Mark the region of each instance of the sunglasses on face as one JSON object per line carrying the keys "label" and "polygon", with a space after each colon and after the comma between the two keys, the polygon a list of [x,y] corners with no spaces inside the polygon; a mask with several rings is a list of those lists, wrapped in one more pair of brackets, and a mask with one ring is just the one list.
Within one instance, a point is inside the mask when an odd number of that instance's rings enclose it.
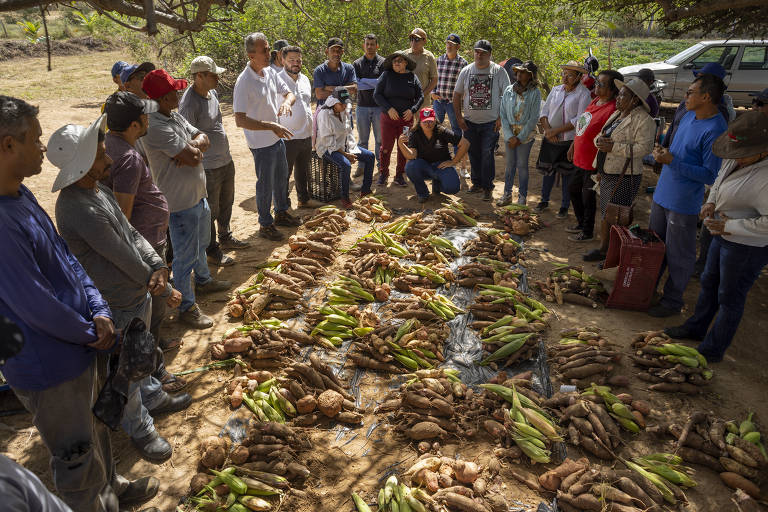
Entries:
{"label": "sunglasses on face", "polygon": [[689,89],[685,92],[685,95],[686,97],[694,94],[699,94],[699,90]]}
{"label": "sunglasses on face", "polygon": [[412,42],[417,42],[421,40],[421,38],[416,36],[410,36],[409,39]]}
{"label": "sunglasses on face", "polygon": [[753,100],[752,104],[755,106],[760,107],[766,106],[765,105],[766,103],[760,100]]}

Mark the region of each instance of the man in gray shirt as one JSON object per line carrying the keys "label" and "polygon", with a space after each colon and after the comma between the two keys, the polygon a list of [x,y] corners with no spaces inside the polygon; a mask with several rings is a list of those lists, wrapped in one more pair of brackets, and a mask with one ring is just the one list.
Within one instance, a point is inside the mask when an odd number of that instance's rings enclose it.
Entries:
{"label": "man in gray shirt", "polygon": [[[61,190],[55,208],[57,224],[61,235],[110,306],[116,330],[124,329],[134,318],[139,318],[149,327],[153,296],[158,300],[169,300],[174,306],[180,302],[180,296],[168,283],[168,267],[152,247],[128,221],[122,212],[111,190],[99,182],[108,175],[112,161],[106,152],[103,132],[99,132],[95,148],[90,147],[86,129],[76,125],[65,125],[52,135],[48,144],[48,159],[60,169],[52,191]],[[150,412],[154,414],[183,410],[192,402],[189,394],[171,396],[164,392],[159,381],[150,375],[141,380],[131,382],[121,426],[129,435],[140,454],[148,460],[159,463],[171,457],[172,446],[156,432]]]}
{"label": "man in gray shirt", "polygon": [[[174,279],[177,289],[182,293],[179,320],[197,329],[204,329],[213,326],[213,320],[201,312],[195,301],[195,293],[211,293],[227,290],[232,284],[228,281],[221,281],[212,279],[206,259],[206,250],[210,242],[211,216],[206,197],[206,179],[201,157],[210,145],[209,138],[174,110],[180,105],[177,91],[187,88],[187,80],[175,80],[165,70],[159,69],[149,72],[143,81],[143,88],[149,97],[158,102],[158,111],[148,115],[149,127],[143,140],[151,172],[156,185],[165,195],[170,211],[169,227],[174,255],[172,264]],[[195,288],[191,286],[191,277],[194,270]]]}
{"label": "man in gray shirt", "polygon": [[[218,67],[210,57],[200,56],[193,60],[190,68],[193,78],[193,85],[186,90],[179,104],[179,113],[193,126],[207,135],[210,143],[209,149],[203,153],[202,161],[206,177],[207,198],[211,214],[211,239],[207,249],[208,261],[218,266],[226,266],[234,264],[234,260],[223,253],[222,249],[242,249],[251,245],[233,237],[230,228],[230,223],[234,198],[235,176],[235,166],[230,152],[228,140],[222,124],[222,116],[216,90],[219,80],[219,75],[226,69]],[[216,230],[217,223],[219,234],[217,243]]]}

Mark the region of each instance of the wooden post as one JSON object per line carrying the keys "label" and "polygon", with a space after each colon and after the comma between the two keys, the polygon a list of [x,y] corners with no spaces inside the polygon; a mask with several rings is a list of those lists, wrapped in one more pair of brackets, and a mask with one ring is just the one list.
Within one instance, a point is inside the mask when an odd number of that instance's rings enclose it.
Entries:
{"label": "wooden post", "polygon": [[45,37],[46,41],[47,55],[48,62],[47,63],[47,71],[52,71],[51,60],[51,45],[50,40],[45,13],[45,10],[43,6],[42,1],[39,5],[41,15],[44,28]]}

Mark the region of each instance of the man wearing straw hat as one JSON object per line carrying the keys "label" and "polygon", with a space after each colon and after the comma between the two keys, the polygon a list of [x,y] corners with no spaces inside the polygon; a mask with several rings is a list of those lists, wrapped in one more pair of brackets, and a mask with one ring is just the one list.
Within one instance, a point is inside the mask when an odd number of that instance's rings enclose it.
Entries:
{"label": "man wearing straw hat", "polygon": [[768,261],[768,116],[754,110],[740,116],[715,141],[711,151],[723,160],[718,176],[699,215],[713,236],[704,271],[700,277],[701,288],[694,313],[683,325],[666,329],[666,333],[672,337],[702,340],[697,349],[710,362],[721,361],[735,334],[742,316],[747,295]]}

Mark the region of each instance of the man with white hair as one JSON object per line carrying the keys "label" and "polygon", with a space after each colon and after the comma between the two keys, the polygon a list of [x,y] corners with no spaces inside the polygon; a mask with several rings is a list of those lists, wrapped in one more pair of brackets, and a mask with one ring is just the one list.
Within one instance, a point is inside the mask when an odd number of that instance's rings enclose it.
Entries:
{"label": "man with white hair", "polygon": [[[270,45],[264,33],[252,33],[245,37],[245,49],[249,62],[236,81],[233,94],[233,108],[237,126],[244,129],[246,140],[253,155],[257,177],[256,188],[256,200],[260,227],[259,236],[274,241],[282,240],[285,236],[275,226],[297,227],[301,221],[288,213],[289,207],[287,193],[288,167],[284,139],[292,139],[293,133],[277,121],[280,115],[290,115],[296,98],[287,85],[270,66]],[[274,197],[275,217],[270,213]]]}

